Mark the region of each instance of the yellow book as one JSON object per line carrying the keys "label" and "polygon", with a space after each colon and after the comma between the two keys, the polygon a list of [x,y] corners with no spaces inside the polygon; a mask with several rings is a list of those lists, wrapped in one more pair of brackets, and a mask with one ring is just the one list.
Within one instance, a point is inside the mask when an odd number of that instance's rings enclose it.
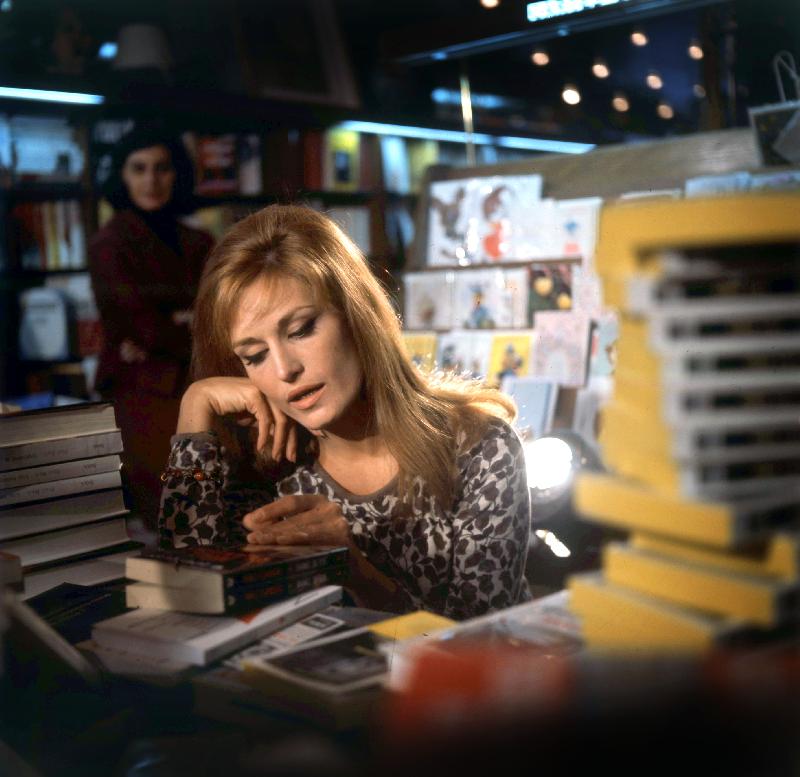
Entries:
{"label": "yellow book", "polygon": [[685,652],[701,652],[732,641],[748,629],[742,622],[693,611],[665,603],[613,584],[597,573],[585,573],[571,576],[568,580],[570,607],[578,616],[582,625],[582,634],[587,647],[611,650],[651,650]]}
{"label": "yellow book", "polygon": [[[602,209],[595,263],[600,274],[622,275],[637,271],[649,272],[647,268],[658,262],[659,250],[664,247],[687,248],[714,245],[776,242],[796,240],[800,237],[800,223],[797,218],[797,196],[792,194],[771,194],[757,193],[714,198],[694,198],[687,200],[642,201],[608,205]],[[625,287],[612,284],[603,294],[608,305],[624,309],[626,299],[614,296],[614,290]]]}
{"label": "yellow book", "polygon": [[734,503],[706,501],[676,497],[612,475],[583,472],[576,478],[574,500],[576,509],[585,519],[615,528],[640,531],[718,548],[733,548],[765,538],[778,528],[796,528],[799,518],[795,495],[784,490],[764,496],[741,498]]}
{"label": "yellow book", "polygon": [[624,443],[613,440],[606,429],[602,442],[602,458],[607,467],[618,475],[626,477],[667,494],[679,496],[685,492],[681,469],[673,460],[631,442],[630,440]]}
{"label": "yellow book", "polygon": [[684,561],[639,549],[627,544],[614,542],[607,544],[603,550],[603,574],[609,582],[674,604],[720,615],[734,617],[762,626],[776,626],[797,619],[800,596],[800,584],[741,574],[693,562]]}
{"label": "yellow book", "polygon": [[530,331],[523,333],[500,333],[492,335],[487,381],[490,385],[497,386],[501,384],[504,377],[511,376],[520,376],[529,374],[532,339]]}
{"label": "yellow book", "polygon": [[800,533],[779,532],[765,541],[739,551],[723,552],[700,546],[675,541],[652,535],[635,532],[630,539],[631,547],[635,549],[739,574],[761,576],[791,583],[800,581]]}
{"label": "yellow book", "polygon": [[328,130],[325,135],[324,177],[323,181],[325,189],[333,191],[357,191],[359,187],[360,175],[360,134],[356,131],[336,128]]}
{"label": "yellow book", "polygon": [[413,363],[426,370],[434,369],[435,364],[437,338],[435,333],[416,333],[403,332],[403,339],[407,352]]}

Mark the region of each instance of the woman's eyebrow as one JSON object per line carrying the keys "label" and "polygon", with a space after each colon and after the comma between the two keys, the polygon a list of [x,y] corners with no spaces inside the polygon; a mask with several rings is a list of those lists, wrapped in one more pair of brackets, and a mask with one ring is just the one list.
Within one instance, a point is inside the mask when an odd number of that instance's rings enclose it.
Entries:
{"label": "woman's eyebrow", "polygon": [[[285,329],[289,322],[300,312],[306,310],[314,310],[316,306],[308,304],[300,306],[286,313],[278,322],[278,329],[281,330]],[[242,338],[232,343],[232,347],[235,348],[246,345],[263,344],[265,340],[251,336]]]}

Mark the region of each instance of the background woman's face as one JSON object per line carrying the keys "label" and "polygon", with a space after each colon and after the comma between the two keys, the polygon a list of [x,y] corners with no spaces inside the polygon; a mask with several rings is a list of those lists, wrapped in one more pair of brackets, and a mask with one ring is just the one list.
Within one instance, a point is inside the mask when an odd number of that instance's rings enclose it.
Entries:
{"label": "background woman's face", "polygon": [[144,211],[156,211],[166,206],[172,198],[176,175],[172,163],[171,154],[166,146],[157,145],[133,151],[126,159],[122,171],[121,176],[133,205]]}

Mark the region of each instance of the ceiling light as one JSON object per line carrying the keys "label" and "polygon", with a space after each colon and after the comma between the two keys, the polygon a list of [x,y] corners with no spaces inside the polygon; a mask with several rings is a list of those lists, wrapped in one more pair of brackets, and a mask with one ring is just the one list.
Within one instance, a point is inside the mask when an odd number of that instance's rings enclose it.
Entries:
{"label": "ceiling light", "polygon": [[499,4],[499,0],[480,0],[482,6],[486,8],[491,9],[496,8]]}
{"label": "ceiling light", "polygon": [[631,41],[634,45],[639,46],[644,46],[648,44],[648,38],[644,31],[640,29],[635,29],[631,34]]}
{"label": "ceiling light", "polygon": [[703,58],[704,53],[702,48],[699,42],[694,38],[690,43],[688,49],[688,53],[691,58],[695,60],[699,60]]}
{"label": "ceiling light", "polygon": [[663,86],[663,81],[659,74],[654,71],[648,73],[646,79],[646,83],[648,87],[655,90],[660,90]]}
{"label": "ceiling light", "polygon": [[112,60],[117,56],[118,47],[116,42],[103,42],[99,48],[98,53],[98,58],[106,60]]}
{"label": "ceiling light", "polygon": [[695,97],[700,98],[704,98],[706,95],[706,91],[703,85],[699,84],[695,84],[693,87],[693,93]]}
{"label": "ceiling light", "polygon": [[566,84],[562,91],[562,98],[564,102],[570,105],[577,105],[581,100],[581,96],[577,87],[572,84]]}
{"label": "ceiling light", "polygon": [[0,87],[0,98],[22,99],[51,102],[74,104],[103,104],[104,98],[99,95],[80,93],[9,87]]}
{"label": "ceiling light", "polygon": [[548,64],[550,60],[548,53],[543,49],[536,49],[531,55],[532,62],[538,66],[544,66]]}
{"label": "ceiling light", "polygon": [[657,112],[660,118],[667,120],[674,118],[674,110],[669,104],[665,102],[660,102],[657,107]]}
{"label": "ceiling light", "polygon": [[[406,125],[399,125],[357,120],[348,120],[335,125],[337,128],[370,134],[385,135],[426,139],[446,142],[463,143],[467,142],[467,133],[462,131],[438,129]],[[594,144],[536,138],[509,136],[497,136],[481,133],[472,133],[471,138],[472,142],[479,145],[493,145],[501,147],[538,151],[565,153],[584,153],[596,148]]]}
{"label": "ceiling light", "polygon": [[607,78],[610,74],[610,70],[608,66],[605,61],[601,59],[596,59],[592,67],[592,71],[594,75],[598,78],[603,79]]}
{"label": "ceiling light", "polygon": [[630,109],[630,104],[627,98],[624,94],[620,93],[616,93],[612,100],[612,105],[615,110],[619,112],[626,112]]}

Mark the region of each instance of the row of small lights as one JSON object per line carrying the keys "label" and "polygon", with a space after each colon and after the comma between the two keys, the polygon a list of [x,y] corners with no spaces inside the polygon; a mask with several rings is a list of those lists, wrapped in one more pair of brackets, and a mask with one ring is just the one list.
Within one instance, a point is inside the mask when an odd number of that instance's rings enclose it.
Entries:
{"label": "row of small lights", "polygon": [[[577,87],[572,84],[566,84],[562,91],[562,100],[569,105],[577,105],[581,100],[581,95]],[[610,69],[605,61],[599,58],[592,64],[592,74],[599,79],[607,79],[610,75]],[[615,92],[612,101],[612,107],[617,111],[623,113],[630,109],[630,102],[623,92]],[[538,48],[531,53],[531,61],[538,66],[546,66],[551,60],[545,48]],[[647,75],[645,80],[648,87],[656,91],[663,88],[663,78],[655,71],[650,71]],[[648,45],[649,40],[645,32],[640,29],[634,29],[631,34],[631,42],[635,45],[641,47]],[[703,49],[698,41],[692,39],[687,50],[688,55],[695,60],[701,60],[704,55]],[[667,103],[663,101],[657,105],[657,114],[663,119],[668,120],[674,118],[674,109]],[[696,97],[701,98],[705,96],[705,90],[699,83],[692,88]],[[495,7],[500,0],[480,0],[487,7]],[[486,2],[494,2],[494,5],[486,5]]]}

